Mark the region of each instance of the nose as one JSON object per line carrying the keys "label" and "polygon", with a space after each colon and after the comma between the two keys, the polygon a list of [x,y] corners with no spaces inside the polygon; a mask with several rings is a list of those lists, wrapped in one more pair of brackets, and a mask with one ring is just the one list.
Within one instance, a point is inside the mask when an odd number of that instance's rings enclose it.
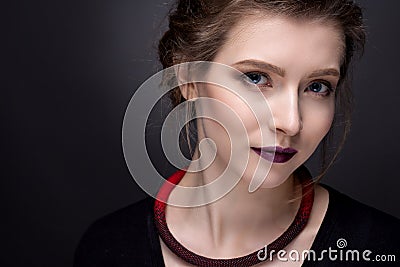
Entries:
{"label": "nose", "polygon": [[[298,90],[293,88],[293,90],[282,90],[280,94],[276,95],[271,99],[269,99],[269,103],[272,111],[273,119],[270,127],[278,133],[290,136],[294,136],[298,134],[302,130],[303,126],[300,109],[299,101]],[[275,125],[272,124],[275,122]]]}

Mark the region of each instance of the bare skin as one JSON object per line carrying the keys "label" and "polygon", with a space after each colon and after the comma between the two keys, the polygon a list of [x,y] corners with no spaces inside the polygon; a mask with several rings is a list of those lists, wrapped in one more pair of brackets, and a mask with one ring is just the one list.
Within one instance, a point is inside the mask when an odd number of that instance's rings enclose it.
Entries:
{"label": "bare skin", "polygon": [[[268,77],[263,76],[258,84],[270,106],[275,123],[271,123],[267,126],[271,132],[276,132],[276,145],[295,147],[298,152],[293,158],[284,163],[274,163],[267,177],[259,189],[252,193],[248,193],[249,182],[257,167],[258,154],[250,152],[248,165],[238,185],[224,197],[210,204],[194,208],[182,208],[167,206],[166,213],[167,224],[175,238],[187,248],[198,254],[211,258],[231,258],[243,256],[264,247],[283,233],[293,220],[300,204],[299,183],[292,173],[309,158],[330,128],[334,114],[334,94],[328,94],[327,83],[334,90],[338,82],[342,50],[342,42],[339,31],[332,26],[308,21],[294,21],[283,17],[245,18],[232,29],[227,42],[219,51],[214,61],[234,67],[244,73],[248,72],[267,73]],[[217,156],[214,162],[205,170],[197,173],[186,173],[179,185],[196,186],[208,183],[217,177],[226,166],[230,152],[225,143],[229,137],[219,125],[205,119],[199,125],[199,139],[207,137],[216,140]],[[314,204],[307,227],[284,249],[301,251],[310,249],[322,222],[328,206],[329,199],[328,191],[316,184]],[[222,101],[237,111],[245,125],[251,145],[260,144],[260,132],[250,112],[246,112],[246,106],[230,93],[222,90],[216,90],[215,86],[206,86],[201,88],[195,88],[197,96],[209,97]],[[190,266],[171,252],[160,239],[164,259],[166,266]],[[302,261],[278,261],[261,263],[257,266],[301,266]],[[321,84],[321,90],[317,92],[309,91],[310,85]],[[277,66],[282,72],[271,70],[268,65]],[[188,96],[189,87],[183,87],[181,92]]]}
{"label": "bare skin", "polygon": [[[284,231],[282,228],[287,227],[291,223],[276,225],[274,230],[280,230],[280,232],[271,233],[265,225],[254,231],[252,236],[247,236],[241,231],[236,232],[237,243],[229,243],[229,239],[225,238],[228,243],[224,245],[220,244],[213,244],[214,240],[211,233],[213,231],[211,219],[202,221],[204,228],[199,228],[202,226],[197,226],[195,218],[203,216],[199,214],[192,216],[192,221],[186,221],[185,226],[180,227],[181,223],[175,223],[172,221],[178,221],[187,220],[187,217],[179,217],[179,212],[170,212],[171,208],[167,211],[174,214],[167,216],[167,221],[171,231],[176,238],[185,246],[198,254],[214,258],[231,258],[246,255],[262,248],[273,240],[272,236],[280,235]],[[329,199],[329,193],[322,187],[317,185],[315,189],[315,200],[309,221],[306,227],[285,249],[287,252],[294,250],[301,252],[310,249],[322,222],[328,207]],[[161,247],[163,255],[165,266],[175,266],[179,267],[184,266],[194,266],[182,260],[171,251],[160,238]],[[295,261],[288,260],[286,262],[274,260],[273,262],[266,262],[255,265],[260,267],[277,266],[292,266],[302,266],[303,260]],[[291,214],[293,221],[295,214]],[[176,215],[175,219],[169,218]],[[242,226],[246,229],[249,226]],[[186,239],[179,239],[180,236]]]}

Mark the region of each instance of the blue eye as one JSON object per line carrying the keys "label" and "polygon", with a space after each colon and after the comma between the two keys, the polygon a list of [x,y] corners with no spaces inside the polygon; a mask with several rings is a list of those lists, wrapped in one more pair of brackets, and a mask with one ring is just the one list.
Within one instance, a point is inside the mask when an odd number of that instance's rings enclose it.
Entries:
{"label": "blue eye", "polygon": [[323,82],[313,82],[312,84],[307,87],[307,89],[308,89],[314,93],[320,95],[329,95],[332,90],[331,86],[328,82],[328,84],[324,84]]}
{"label": "blue eye", "polygon": [[252,73],[245,73],[244,76],[245,80],[250,83],[253,84],[261,86],[267,86],[272,87],[270,80],[270,78],[265,74],[254,72],[250,72]]}

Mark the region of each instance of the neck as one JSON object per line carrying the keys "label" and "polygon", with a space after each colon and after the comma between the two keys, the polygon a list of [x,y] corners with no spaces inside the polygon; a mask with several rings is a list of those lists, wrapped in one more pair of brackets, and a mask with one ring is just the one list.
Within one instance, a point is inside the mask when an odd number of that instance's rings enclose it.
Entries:
{"label": "neck", "polygon": [[[292,173],[285,182],[278,186],[273,188],[260,188],[252,193],[248,193],[248,179],[241,178],[237,185],[227,194],[223,197],[209,204],[200,207],[179,209],[179,213],[188,221],[193,229],[203,229],[207,235],[216,246],[219,246],[237,241],[243,243],[245,239],[252,240],[253,245],[255,239],[262,237],[261,242],[271,241],[283,233],[293,220],[300,204],[300,198],[296,201],[290,201],[299,195],[296,195],[297,182]],[[186,173],[179,184],[183,186],[198,186],[208,184],[217,178],[224,170],[223,165],[219,162],[217,158],[208,168],[200,172],[194,173]],[[213,194],[205,189],[203,198],[208,200],[208,196]],[[199,152],[196,150],[195,155]]]}

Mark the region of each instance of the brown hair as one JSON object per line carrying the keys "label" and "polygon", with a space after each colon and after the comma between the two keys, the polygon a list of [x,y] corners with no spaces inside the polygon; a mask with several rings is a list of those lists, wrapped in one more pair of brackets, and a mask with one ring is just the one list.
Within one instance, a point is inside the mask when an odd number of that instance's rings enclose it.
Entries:
{"label": "brown hair", "polygon": [[[344,49],[343,58],[341,66],[341,77],[335,94],[336,104],[335,118],[331,128],[321,143],[322,161],[320,174],[317,179],[319,181],[333,163],[340,151],[350,130],[353,100],[350,88],[350,64],[355,53],[362,54],[366,38],[364,28],[361,8],[353,1],[349,0],[179,0],[169,15],[169,29],[159,42],[159,58],[164,68],[187,61],[212,61],[225,40],[228,32],[244,15],[255,14],[260,12],[291,18],[311,20],[316,20],[333,23],[342,32]],[[339,144],[330,161],[328,160],[329,148],[328,143],[335,139],[334,133],[335,128],[342,128]],[[174,106],[185,101],[179,89],[176,88],[169,93]]]}

